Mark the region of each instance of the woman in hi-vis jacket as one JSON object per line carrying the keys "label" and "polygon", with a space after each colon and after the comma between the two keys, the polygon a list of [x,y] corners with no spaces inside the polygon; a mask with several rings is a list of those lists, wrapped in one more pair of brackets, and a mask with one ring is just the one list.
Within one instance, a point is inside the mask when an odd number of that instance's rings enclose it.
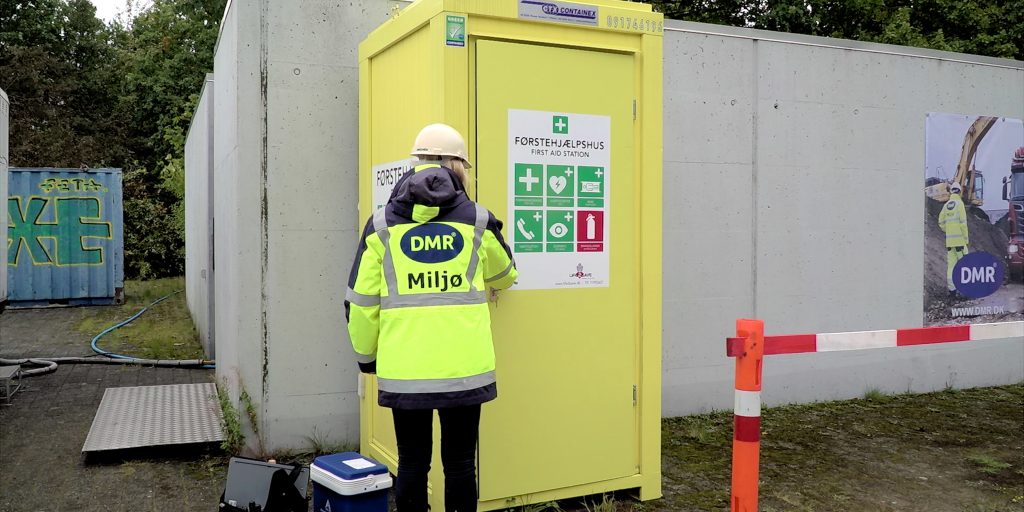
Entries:
{"label": "woman in hi-vis jacket", "polygon": [[502,225],[487,209],[471,201],[466,194],[468,160],[462,136],[452,127],[437,123],[424,128],[417,137],[411,154],[422,159],[398,181],[387,205],[375,213],[365,226],[350,277],[345,303],[349,334],[362,372],[377,374],[380,406],[392,408],[399,456],[396,492],[398,512],[427,512],[427,476],[431,463],[433,410],[437,409],[441,426],[441,451],[445,482],[445,511],[450,512],[475,511],[477,501],[475,467],[481,404],[496,398],[495,361],[488,304],[489,289],[498,290],[511,287],[518,275],[509,249],[500,232]]}

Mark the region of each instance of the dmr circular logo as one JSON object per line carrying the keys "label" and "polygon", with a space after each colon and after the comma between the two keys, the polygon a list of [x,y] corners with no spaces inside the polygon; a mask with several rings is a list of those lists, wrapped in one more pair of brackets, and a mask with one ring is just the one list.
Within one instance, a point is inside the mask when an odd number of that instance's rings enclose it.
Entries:
{"label": "dmr circular logo", "polygon": [[1005,269],[1002,261],[990,253],[984,252],[974,252],[962,257],[955,265],[953,271],[953,282],[957,291],[968,298],[981,298],[992,294],[1002,286],[1004,278]]}
{"label": "dmr circular logo", "polygon": [[407,232],[402,238],[400,243],[401,249],[406,256],[415,261],[422,263],[440,263],[452,260],[458,256],[464,247],[464,237],[453,227],[444,224],[428,223],[416,227]]}

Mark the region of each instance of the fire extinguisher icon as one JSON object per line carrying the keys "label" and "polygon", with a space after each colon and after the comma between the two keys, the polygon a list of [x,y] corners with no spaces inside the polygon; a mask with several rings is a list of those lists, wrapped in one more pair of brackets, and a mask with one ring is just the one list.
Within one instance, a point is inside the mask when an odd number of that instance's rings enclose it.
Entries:
{"label": "fire extinguisher icon", "polygon": [[592,240],[596,238],[596,225],[595,216],[592,214],[588,214],[586,221],[586,236],[588,240]]}

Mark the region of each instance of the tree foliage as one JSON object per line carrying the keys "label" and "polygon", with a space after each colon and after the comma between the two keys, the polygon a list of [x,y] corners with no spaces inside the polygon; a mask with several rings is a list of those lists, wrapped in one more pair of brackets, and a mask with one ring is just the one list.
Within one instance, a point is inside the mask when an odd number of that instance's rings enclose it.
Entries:
{"label": "tree foliage", "polygon": [[966,53],[1024,60],[1024,0],[653,0],[655,7],[669,18],[795,33],[919,47]]}
{"label": "tree foliage", "polygon": [[[213,53],[225,0],[156,0],[134,18],[103,24],[89,0],[0,0],[0,87],[7,92],[11,103],[10,162],[17,166],[66,167],[121,167],[124,171],[125,266],[127,278],[181,275],[184,269],[183,164],[184,140],[205,74],[212,70]],[[126,7],[133,9],[135,1],[126,0]]]}
{"label": "tree foliage", "polygon": [[122,162],[129,156],[129,151],[120,142],[122,128],[113,115],[118,102],[117,85],[118,66],[116,49],[110,44],[111,31],[95,16],[95,9],[88,0],[34,0],[22,2],[0,2],[0,85],[8,94],[11,103],[10,156],[14,165],[77,167],[83,164],[95,167]]}

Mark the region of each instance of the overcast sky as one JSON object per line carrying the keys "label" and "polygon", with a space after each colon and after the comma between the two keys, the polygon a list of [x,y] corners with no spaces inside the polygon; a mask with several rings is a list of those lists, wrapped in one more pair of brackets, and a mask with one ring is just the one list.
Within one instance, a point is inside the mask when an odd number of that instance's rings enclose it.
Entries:
{"label": "overcast sky", "polygon": [[[116,17],[118,13],[125,10],[126,0],[89,0],[96,6],[97,12],[97,16],[107,22],[111,21]],[[150,2],[145,0],[141,2],[134,2],[137,4],[141,4],[141,6],[146,6],[150,4]]]}

